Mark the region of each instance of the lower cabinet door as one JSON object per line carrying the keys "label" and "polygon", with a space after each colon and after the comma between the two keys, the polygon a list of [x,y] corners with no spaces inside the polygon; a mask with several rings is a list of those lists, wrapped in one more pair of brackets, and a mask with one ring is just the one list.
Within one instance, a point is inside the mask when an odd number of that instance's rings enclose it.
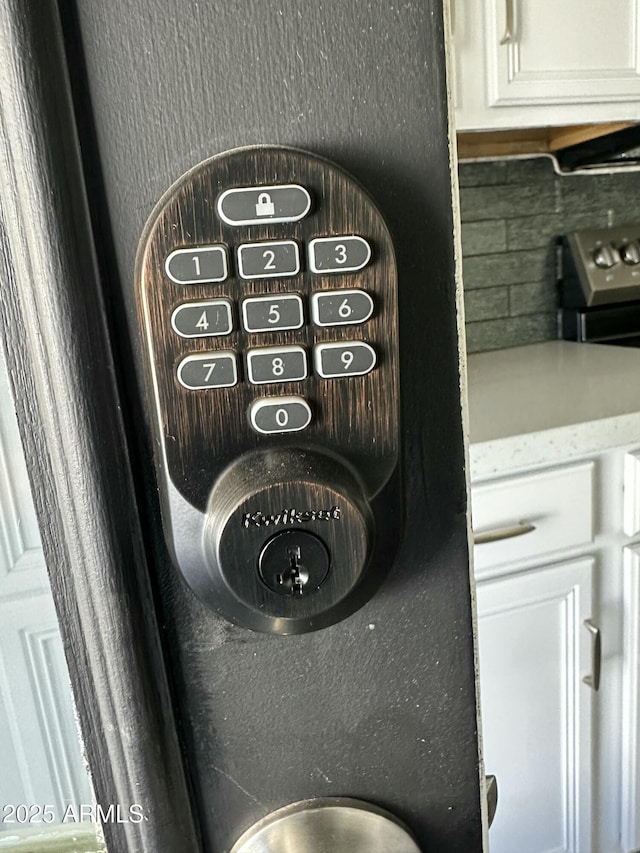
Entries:
{"label": "lower cabinet door", "polygon": [[591,848],[591,751],[593,688],[587,683],[595,674],[595,638],[591,629],[593,559],[584,559],[482,581],[477,586],[481,710],[486,773],[497,776],[499,796],[497,812],[489,834],[491,853],[587,853]]}

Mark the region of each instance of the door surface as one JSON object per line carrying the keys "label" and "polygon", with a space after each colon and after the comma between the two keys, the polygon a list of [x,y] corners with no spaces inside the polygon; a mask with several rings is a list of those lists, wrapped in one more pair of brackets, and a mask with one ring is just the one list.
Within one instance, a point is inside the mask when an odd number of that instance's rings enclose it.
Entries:
{"label": "door surface", "polygon": [[[159,685],[157,702],[142,702],[145,714],[168,709],[155,738],[125,739],[120,780],[134,778],[125,757],[138,749],[157,784],[148,797],[171,798],[170,778],[180,794],[162,818],[156,808],[151,825],[173,827],[163,847],[177,843],[178,807],[188,788],[179,781],[184,771],[203,850],[212,853],[228,852],[244,830],[276,809],[301,800],[342,796],[376,804],[403,821],[424,851],[482,851],[481,770],[478,745],[454,248],[454,211],[448,123],[443,10],[438,0],[418,4],[332,0],[318,4],[264,0],[241,2],[80,1],[60,4],[61,26],[81,154],[81,186],[57,185],[64,197],[85,193],[100,275],[97,303],[110,340],[85,338],[73,354],[75,372],[96,371],[115,393],[94,392],[111,414],[122,406],[129,456],[118,454],[117,438],[92,423],[100,455],[78,463],[105,475],[124,463],[133,483],[145,554],[132,560],[142,586],[117,599],[117,608],[140,600],[141,623],[130,617],[120,635],[135,634],[124,660],[110,660],[116,672]],[[357,612],[327,628],[293,637],[258,633],[225,620],[193,595],[172,563],[161,522],[152,456],[151,412],[144,384],[142,337],[134,300],[134,259],[145,222],[160,197],[184,172],[212,156],[242,145],[290,145],[331,160],[350,173],[375,201],[391,233],[398,270],[400,410],[398,479],[401,495],[393,511],[402,520],[400,547],[378,591]],[[92,282],[77,275],[57,282],[51,298],[74,287],[73,311],[91,302]],[[143,644],[154,661],[159,640],[165,671],[153,682],[137,651]],[[127,504],[103,484],[105,499],[124,515]],[[152,849],[142,826],[128,849]],[[115,784],[108,776],[97,779],[97,797],[103,799]],[[136,702],[124,689],[116,694],[124,715]],[[115,747],[98,739],[93,761]],[[50,55],[50,44],[39,43],[35,62]],[[117,828],[111,827],[111,843],[127,849]],[[120,577],[127,567],[114,560],[107,570]],[[72,237],[65,248],[71,257],[82,251]],[[169,742],[165,768],[156,744]],[[83,384],[83,401],[93,393]],[[86,695],[79,708],[87,715]]]}

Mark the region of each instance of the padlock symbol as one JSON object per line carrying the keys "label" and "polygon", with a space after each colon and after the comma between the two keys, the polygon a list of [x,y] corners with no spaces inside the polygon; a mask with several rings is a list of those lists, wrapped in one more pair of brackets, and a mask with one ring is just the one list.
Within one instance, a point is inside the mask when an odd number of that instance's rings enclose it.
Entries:
{"label": "padlock symbol", "polygon": [[260,193],[258,197],[258,201],[256,205],[256,216],[270,216],[274,215],[275,209],[271,197],[268,193]]}

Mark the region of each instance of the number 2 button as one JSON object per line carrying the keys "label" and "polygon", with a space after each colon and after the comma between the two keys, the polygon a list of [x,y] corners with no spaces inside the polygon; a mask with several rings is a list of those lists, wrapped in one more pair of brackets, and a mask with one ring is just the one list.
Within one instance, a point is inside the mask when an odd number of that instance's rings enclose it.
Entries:
{"label": "number 2 button", "polygon": [[296,276],[300,269],[298,246],[294,241],[276,241],[278,242],[250,243],[240,245],[237,250],[238,270],[240,277],[246,280],[268,278]]}

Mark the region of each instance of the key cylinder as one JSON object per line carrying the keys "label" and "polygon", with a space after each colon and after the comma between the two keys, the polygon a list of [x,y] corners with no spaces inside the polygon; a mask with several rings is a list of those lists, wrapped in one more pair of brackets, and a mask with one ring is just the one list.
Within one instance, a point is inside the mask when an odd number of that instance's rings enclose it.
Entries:
{"label": "key cylinder", "polygon": [[265,584],[272,590],[282,595],[293,596],[309,595],[317,590],[326,578],[330,567],[330,557],[327,549],[319,537],[306,531],[288,530],[277,534],[266,543],[259,556],[258,565],[259,574]]}
{"label": "key cylinder", "polygon": [[372,515],[361,481],[352,469],[335,455],[301,448],[272,449],[247,454],[234,462],[217,481],[210,495],[203,541],[208,560],[209,576],[220,592],[232,595],[235,611],[243,623],[255,628],[285,634],[314,630],[334,622],[352,607],[350,597],[361,593],[374,532]]}

